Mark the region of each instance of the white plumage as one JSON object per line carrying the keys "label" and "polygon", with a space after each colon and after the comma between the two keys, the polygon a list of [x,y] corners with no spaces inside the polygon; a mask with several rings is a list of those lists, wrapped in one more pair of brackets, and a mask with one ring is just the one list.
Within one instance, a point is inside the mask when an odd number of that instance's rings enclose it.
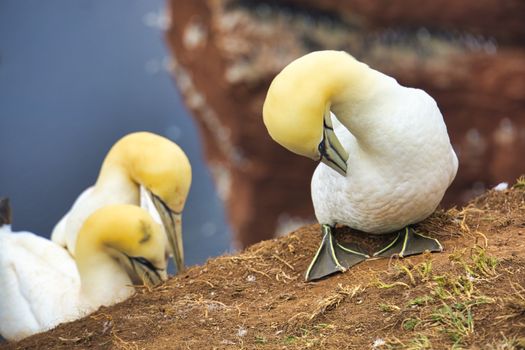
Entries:
{"label": "white plumage", "polygon": [[316,216],[319,222],[332,225],[338,223],[367,232],[377,234],[391,232],[424,219],[435,210],[456,174],[459,160],[451,146],[443,118],[434,99],[422,90],[401,86],[392,78],[377,72],[381,77],[381,86],[377,88],[376,93],[352,108],[351,112],[343,107],[334,106],[337,119],[332,115],[335,133],[343,146],[349,154],[347,176],[343,177],[322,162],[317,166],[311,182],[312,197]]}
{"label": "white plumage", "polygon": [[[63,247],[67,247],[67,242],[68,236],[66,233],[66,226],[69,216],[69,212],[74,208],[80,205],[79,203],[83,202],[87,198],[90,196],[93,190],[93,186],[90,186],[81,193],[78,198],[74,202],[70,211],[65,214],[54,227],[51,236],[51,240],[57,244]],[[72,246],[74,246],[74,242],[72,242]],[[77,229],[78,232],[78,226]]]}
{"label": "white plumage", "polygon": [[78,272],[74,261],[65,249],[48,240],[27,232],[21,232],[13,233],[9,225],[0,226],[0,334],[8,340],[17,340],[29,335],[49,329],[61,322],[76,318],[78,310],[75,306],[78,300],[74,295],[78,290],[80,283]]}
{"label": "white plumage", "polygon": [[81,226],[87,217],[97,209],[112,204],[125,204],[140,205],[140,195],[138,186],[126,179],[120,180],[120,176],[115,176],[115,180],[111,182],[103,188],[96,191],[94,185],[83,191],[75,201],[71,208],[55,226],[51,235],[51,240],[64,247],[74,256],[77,236]]}

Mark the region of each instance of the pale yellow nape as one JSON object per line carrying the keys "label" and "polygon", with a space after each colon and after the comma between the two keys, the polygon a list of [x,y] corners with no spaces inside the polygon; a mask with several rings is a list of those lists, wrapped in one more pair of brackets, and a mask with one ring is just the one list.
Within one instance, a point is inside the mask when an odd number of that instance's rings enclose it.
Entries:
{"label": "pale yellow nape", "polygon": [[172,211],[180,213],[183,209],[191,185],[192,175],[190,162],[181,148],[171,141],[163,137],[147,132],[136,132],[128,135],[119,140],[111,149],[105,159],[95,186],[102,184],[117,172],[129,174],[129,181],[142,185],[164,201]]}
{"label": "pale yellow nape", "polygon": [[368,66],[358,61],[346,52],[326,50],[310,53],[295,60],[288,65],[275,77],[270,86],[263,107],[263,119],[270,135],[274,140],[292,152],[317,160],[321,158],[317,147],[323,138],[323,117],[330,109],[332,104],[354,99],[359,95],[359,91],[354,91],[362,86],[361,81]]}
{"label": "pale yellow nape", "polygon": [[164,268],[166,264],[165,259],[165,249],[164,234],[160,225],[153,220],[147,211],[137,206],[125,204],[109,205],[97,210],[85,220],[79,232],[76,244],[76,260],[79,265],[84,261],[90,261],[89,257],[96,252],[108,252],[111,256],[111,250],[115,250],[132,257],[143,257],[156,266]]}

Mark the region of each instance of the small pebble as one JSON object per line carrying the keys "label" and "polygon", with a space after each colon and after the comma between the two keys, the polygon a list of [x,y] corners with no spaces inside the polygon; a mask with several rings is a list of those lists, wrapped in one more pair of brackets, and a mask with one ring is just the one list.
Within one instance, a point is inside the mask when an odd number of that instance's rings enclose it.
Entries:
{"label": "small pebble", "polygon": [[246,279],[246,281],[250,282],[254,282],[256,281],[256,277],[253,275],[248,275]]}
{"label": "small pebble", "polygon": [[382,339],[380,338],[376,338],[378,339],[375,339],[372,345],[373,350],[374,349],[382,346],[386,344],[386,342]]}
{"label": "small pebble", "polygon": [[502,182],[500,183],[493,188],[496,191],[503,191],[508,189],[508,183],[506,182]]}
{"label": "small pebble", "polygon": [[240,326],[237,332],[237,336],[239,337],[243,337],[247,335],[248,332],[247,329],[242,326]]}

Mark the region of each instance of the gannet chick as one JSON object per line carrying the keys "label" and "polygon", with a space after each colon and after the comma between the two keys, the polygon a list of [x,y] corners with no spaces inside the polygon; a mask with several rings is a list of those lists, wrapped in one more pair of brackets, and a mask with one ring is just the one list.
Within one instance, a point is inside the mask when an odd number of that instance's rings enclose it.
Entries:
{"label": "gannet chick", "polygon": [[182,233],[182,213],[191,184],[191,166],[188,159],[179,146],[164,137],[148,132],[138,132],[129,134],[118,141],[110,150],[103,163],[96,183],[81,194],[75,202],[70,210],[59,222],[53,230],[51,238],[54,242],[66,247],[71,254],[75,256],[75,244],[78,231],[85,219],[95,210],[109,204],[132,204],[139,205],[145,200],[140,197],[141,188],[150,196],[163,224],[178,272],[184,271],[184,259]]}
{"label": "gannet chick", "polygon": [[337,51],[320,51],[308,54],[292,62],[275,77],[268,91],[263,108],[264,123],[273,139],[292,152],[321,162],[315,170],[311,184],[312,198],[317,219],[322,225],[323,241],[306,273],[306,280],[318,279],[338,271],[343,271],[369,257],[355,246],[341,246],[331,234],[337,223],[372,234],[384,234],[401,230],[395,241],[373,255],[389,257],[393,255],[406,256],[427,251],[442,251],[439,241],[416,234],[409,226],[426,218],[435,210],[456,174],[458,161],[449,139],[442,115],[434,99],[422,90],[401,86],[396,80],[361,63],[345,52]]}
{"label": "gannet chick", "polygon": [[63,322],[72,321],[92,312],[103,305],[108,306],[128,298],[134,291],[133,284],[156,285],[167,278],[166,270],[165,239],[161,226],[154,222],[146,211],[138,207],[130,205],[117,205],[107,206],[94,212],[84,223],[78,235],[75,261],[64,248],[50,241],[28,232],[11,232],[9,216],[5,208],[9,205],[6,200],[0,200],[0,222],[4,223],[0,230],[0,335],[8,340],[19,340],[30,335],[48,330]]}

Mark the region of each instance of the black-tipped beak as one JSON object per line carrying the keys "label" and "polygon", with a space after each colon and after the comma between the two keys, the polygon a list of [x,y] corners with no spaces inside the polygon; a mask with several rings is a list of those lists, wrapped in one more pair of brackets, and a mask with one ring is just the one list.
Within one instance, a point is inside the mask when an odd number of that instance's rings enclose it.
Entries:
{"label": "black-tipped beak", "polygon": [[132,272],[129,276],[134,284],[143,284],[149,287],[153,287],[160,284],[167,279],[167,273],[165,268],[159,268],[155,266],[148,260],[142,257],[128,257],[131,267]]}
{"label": "black-tipped beak", "polygon": [[182,213],[177,213],[173,211],[157,196],[150,192],[150,196],[161,219],[166,233],[172,256],[177,269],[177,273],[181,273],[185,270],[183,241],[182,230]]}
{"label": "black-tipped beak", "polygon": [[339,173],[345,177],[347,173],[347,166],[348,154],[339,141],[334,131],[329,110],[324,117],[323,134],[323,138],[318,148],[321,157],[320,161]]}

